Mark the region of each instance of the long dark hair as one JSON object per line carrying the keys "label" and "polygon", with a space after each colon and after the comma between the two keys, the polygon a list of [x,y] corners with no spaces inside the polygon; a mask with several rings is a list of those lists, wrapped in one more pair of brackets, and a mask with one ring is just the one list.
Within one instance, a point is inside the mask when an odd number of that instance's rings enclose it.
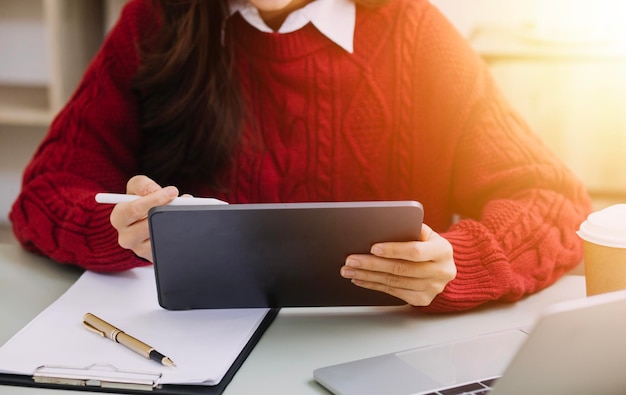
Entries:
{"label": "long dark hair", "polygon": [[[160,17],[159,27],[155,34],[140,45],[141,66],[134,80],[134,88],[139,97],[140,115],[139,126],[143,136],[140,170],[163,185],[175,185],[184,186],[198,177],[214,188],[220,187],[216,176],[218,171],[228,164],[234,148],[240,137],[245,114],[245,110],[233,63],[233,50],[223,25],[229,15],[228,0],[152,0]],[[354,0],[358,4],[369,7],[380,5],[390,0]]]}
{"label": "long dark hair", "polygon": [[243,120],[243,102],[234,74],[232,51],[224,39],[223,24],[228,15],[228,0],[160,0],[155,2],[161,19],[159,31],[141,44],[141,65],[134,81],[134,87],[139,96],[140,110],[139,126],[143,136],[140,170],[163,185],[173,184],[181,186],[199,176],[210,185],[216,186],[216,174],[228,161],[233,148],[240,136]]}

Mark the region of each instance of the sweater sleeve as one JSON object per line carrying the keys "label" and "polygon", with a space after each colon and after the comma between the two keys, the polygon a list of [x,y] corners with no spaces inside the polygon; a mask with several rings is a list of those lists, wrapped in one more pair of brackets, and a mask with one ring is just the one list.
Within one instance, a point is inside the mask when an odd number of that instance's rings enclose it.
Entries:
{"label": "sweater sleeve", "polygon": [[474,120],[457,146],[458,160],[453,177],[453,205],[463,218],[443,234],[453,245],[458,276],[430,308],[448,310],[456,306],[469,309],[490,300],[511,302],[549,286],[582,260],[582,242],[574,232],[592,208],[583,184],[533,135],[495,99],[480,104],[478,119]]}
{"label": "sweater sleeve", "polygon": [[110,225],[109,218],[112,207],[108,205],[98,205],[93,199],[97,192],[124,192],[126,182],[137,170],[136,158],[140,142],[138,128],[136,99],[131,90],[131,82],[138,65],[137,38],[142,24],[148,24],[144,2],[132,1],[125,7],[119,20],[92,61],[73,96],[57,116],[24,172],[21,192],[12,207],[10,218],[16,237],[26,249],[43,254],[61,263],[74,264],[86,269],[98,271],[118,271],[149,263],[119,246],[115,229]]}
{"label": "sweater sleeve", "polygon": [[542,142],[508,104],[497,88],[487,66],[436,10],[432,9],[424,19],[423,29],[433,35],[431,51],[424,55],[429,58],[429,69],[439,74],[430,80],[443,84],[435,89],[446,96],[438,102],[446,119],[448,149],[454,149],[450,178],[449,206],[462,219],[441,233],[453,246],[457,276],[425,310],[435,312],[470,309],[490,301],[511,302],[549,286],[582,260],[582,243],[574,232],[592,208],[584,186],[574,175]]}

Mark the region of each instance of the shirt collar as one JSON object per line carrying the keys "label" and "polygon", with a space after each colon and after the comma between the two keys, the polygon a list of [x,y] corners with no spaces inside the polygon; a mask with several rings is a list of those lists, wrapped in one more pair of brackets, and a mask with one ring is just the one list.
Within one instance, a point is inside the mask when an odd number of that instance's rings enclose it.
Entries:
{"label": "shirt collar", "polygon": [[[351,54],[353,50],[353,44],[356,15],[356,7],[352,0],[316,0],[295,11],[289,15],[277,33],[289,33],[298,30],[310,22],[324,35],[333,42]],[[257,9],[246,0],[230,0],[231,15],[238,11],[247,22],[262,32],[273,32],[263,21]]]}

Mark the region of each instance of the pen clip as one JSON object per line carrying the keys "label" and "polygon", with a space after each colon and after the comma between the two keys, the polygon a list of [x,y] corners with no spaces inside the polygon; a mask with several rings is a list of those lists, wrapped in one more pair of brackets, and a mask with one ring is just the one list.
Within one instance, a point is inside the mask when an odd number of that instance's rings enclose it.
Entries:
{"label": "pen clip", "polygon": [[104,331],[98,329],[89,323],[84,321],[83,320],[83,324],[86,329],[99,335],[103,337],[106,337]]}

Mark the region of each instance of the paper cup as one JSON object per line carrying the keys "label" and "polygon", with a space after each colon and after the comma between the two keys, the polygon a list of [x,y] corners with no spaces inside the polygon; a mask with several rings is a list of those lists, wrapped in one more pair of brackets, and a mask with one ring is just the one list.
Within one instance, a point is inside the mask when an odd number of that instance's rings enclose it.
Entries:
{"label": "paper cup", "polygon": [[626,204],[617,204],[593,213],[582,223],[577,233],[584,240],[584,263],[586,283],[586,291],[588,296],[603,293],[626,289]]}

